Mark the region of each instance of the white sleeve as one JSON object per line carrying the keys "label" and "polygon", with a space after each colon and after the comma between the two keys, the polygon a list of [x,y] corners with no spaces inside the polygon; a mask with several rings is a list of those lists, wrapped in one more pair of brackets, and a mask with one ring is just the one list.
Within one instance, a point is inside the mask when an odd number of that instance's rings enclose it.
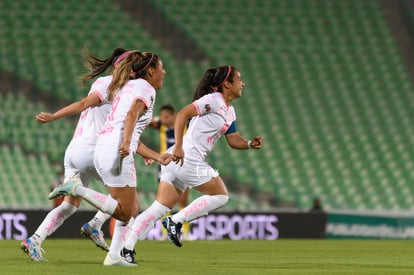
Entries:
{"label": "white sleeve", "polygon": [[139,99],[139,100],[143,101],[145,105],[149,108],[154,100],[153,91],[149,89],[138,89],[134,94],[134,102]]}
{"label": "white sleeve", "polygon": [[219,105],[215,96],[213,95],[215,94],[208,94],[204,96],[197,100],[192,103],[195,107],[198,115],[201,115],[212,112],[213,111],[217,111]]}
{"label": "white sleeve", "polygon": [[[91,94],[96,92],[99,97],[101,102],[103,102],[105,100],[105,96],[103,92],[104,90],[106,94],[106,92],[107,84],[106,86],[105,81],[102,81],[102,79],[98,78],[92,85],[88,93],[89,96]],[[105,88],[102,87],[105,86]]]}

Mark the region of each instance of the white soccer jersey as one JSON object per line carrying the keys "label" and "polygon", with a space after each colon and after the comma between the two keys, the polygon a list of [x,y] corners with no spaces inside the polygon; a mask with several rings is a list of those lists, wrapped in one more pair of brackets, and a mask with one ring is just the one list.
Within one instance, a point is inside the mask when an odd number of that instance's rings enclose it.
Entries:
{"label": "white soccer jersey", "polygon": [[134,128],[131,141],[130,150],[134,152],[136,151],[141,133],[151,121],[156,93],[155,89],[144,79],[129,80],[118,93],[114,100],[109,114],[105,123],[104,127],[99,136],[97,144],[115,144],[120,145],[123,139],[124,121],[129,110],[132,104],[138,99],[144,102],[147,107],[146,113],[139,117]]}
{"label": "white soccer jersey", "polygon": [[98,77],[92,85],[88,94],[97,93],[101,101],[101,104],[97,106],[93,106],[86,109],[81,114],[74,133],[73,138],[71,143],[82,144],[86,144],[95,145],[98,137],[99,132],[101,131],[105,123],[106,119],[111,107],[111,102],[108,101],[108,93],[107,89],[112,80],[112,76]]}
{"label": "white soccer jersey", "polygon": [[236,118],[234,107],[226,104],[221,93],[216,92],[211,94],[206,95],[192,103],[197,110],[198,116],[192,118],[188,129],[183,140],[183,149],[186,154],[186,158],[197,160],[204,160],[205,158],[213,148],[219,138],[223,136],[227,131]]}

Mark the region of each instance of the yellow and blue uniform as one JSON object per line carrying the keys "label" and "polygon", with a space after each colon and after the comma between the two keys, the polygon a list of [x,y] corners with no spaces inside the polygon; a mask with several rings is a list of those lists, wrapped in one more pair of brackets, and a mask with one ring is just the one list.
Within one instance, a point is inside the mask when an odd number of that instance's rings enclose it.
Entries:
{"label": "yellow and blue uniform", "polygon": [[160,133],[160,153],[163,153],[175,143],[174,130],[174,128],[170,128],[164,125],[163,125],[159,122],[158,121],[157,129],[159,129]]}
{"label": "yellow and blue uniform", "polygon": [[[160,153],[162,154],[169,148],[175,144],[174,128],[170,128],[162,124],[160,123],[162,122],[157,122],[157,123],[154,128],[158,130],[159,130],[160,136]],[[161,166],[160,164],[158,167],[158,181],[160,180],[160,176]]]}

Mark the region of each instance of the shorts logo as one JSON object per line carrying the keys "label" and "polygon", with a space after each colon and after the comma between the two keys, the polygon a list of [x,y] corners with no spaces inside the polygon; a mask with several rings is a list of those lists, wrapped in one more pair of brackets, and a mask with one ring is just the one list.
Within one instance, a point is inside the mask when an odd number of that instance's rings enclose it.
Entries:
{"label": "shorts logo", "polygon": [[196,172],[197,178],[206,177],[208,176],[215,177],[219,174],[217,169],[215,170],[208,166],[208,167],[203,166],[202,168],[198,163],[196,166]]}

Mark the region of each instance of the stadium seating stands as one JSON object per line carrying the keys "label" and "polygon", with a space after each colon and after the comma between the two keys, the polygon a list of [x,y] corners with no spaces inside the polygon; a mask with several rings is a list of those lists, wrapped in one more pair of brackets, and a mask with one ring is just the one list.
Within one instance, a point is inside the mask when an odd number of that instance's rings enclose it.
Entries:
{"label": "stadium seating stands", "polygon": [[[170,18],[189,33],[205,51],[219,63],[232,63],[241,69],[246,83],[244,97],[237,102],[240,132],[252,135],[260,132],[265,138],[266,145],[272,147],[260,152],[248,152],[249,165],[238,164],[232,173],[257,185],[257,189],[275,193],[281,199],[293,200],[302,210],[311,205],[313,196],[321,196],[327,209],[410,209],[412,197],[407,191],[413,175],[410,169],[412,165],[407,152],[412,145],[412,127],[409,121],[409,114],[413,103],[410,96],[413,86],[377,1],[239,1],[235,6],[233,1],[221,1],[219,6],[187,0],[172,2],[164,0],[155,2]],[[223,156],[229,155],[231,160],[243,158],[241,153],[219,148]]]}
{"label": "stadium seating stands", "polygon": [[[4,1],[0,3],[0,28],[4,34],[0,38],[0,70],[16,73],[21,78],[32,81],[38,90],[69,101],[78,99],[86,93],[85,88],[80,88],[76,79],[83,72],[79,52],[84,45],[102,58],[116,47],[135,48],[154,51],[162,57],[167,71],[164,88],[157,95],[157,106],[169,102],[180,108],[190,101],[195,84],[206,67],[230,63],[240,69],[246,84],[243,97],[235,102],[240,133],[247,137],[263,135],[266,147],[260,151],[232,151],[222,139],[208,161],[225,177],[235,182],[229,209],[252,210],[267,209],[276,204],[289,203],[304,210],[310,207],[313,197],[320,196],[325,209],[374,209],[401,210],[413,208],[413,163],[411,151],[414,143],[413,126],[409,119],[414,103],[411,95],[413,85],[377,1],[339,0],[330,1],[318,0],[299,1],[277,0],[238,1],[222,0],[218,6],[208,1],[176,0],[157,0],[152,3],[178,28],[182,28],[215,63],[210,64],[178,60],[158,44],[155,38],[118,7],[114,1],[104,0],[98,5],[93,1]],[[2,111],[13,116],[1,122],[0,141],[14,140],[3,150],[11,150],[15,144],[20,144],[25,152],[46,153],[49,159],[54,161],[61,158],[74,126],[72,121],[40,126],[30,122],[34,114],[46,106],[31,104],[27,98],[18,94],[0,100]],[[156,168],[141,171],[142,187],[150,196],[140,195],[142,201],[149,202],[148,197],[154,196]],[[146,131],[143,136],[156,145],[154,132]],[[26,113],[16,114],[16,107],[31,111]],[[46,140],[44,127],[51,127]],[[256,200],[264,194],[269,195],[266,200]],[[248,196],[239,190],[249,190]]]}

